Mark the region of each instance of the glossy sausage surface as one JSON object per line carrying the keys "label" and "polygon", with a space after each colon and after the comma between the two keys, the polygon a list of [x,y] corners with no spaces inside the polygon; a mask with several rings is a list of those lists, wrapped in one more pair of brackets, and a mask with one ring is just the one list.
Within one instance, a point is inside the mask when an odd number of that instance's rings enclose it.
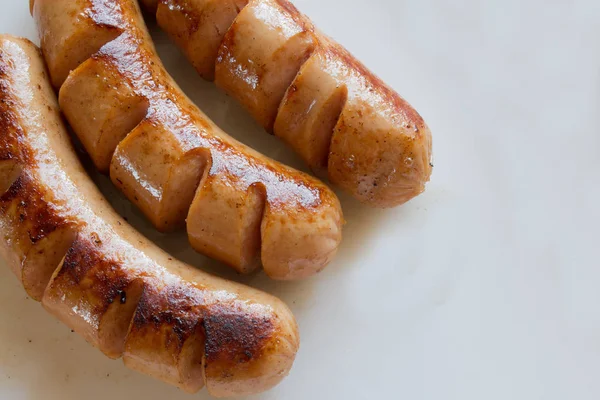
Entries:
{"label": "glossy sausage surface", "polygon": [[339,202],[333,192],[316,179],[267,158],[231,138],[211,122],[183,93],[165,70],[156,54],[135,0],[35,0],[32,10],[40,33],[42,49],[55,87],[60,88],[59,103],[66,117],[98,168],[110,174],[112,180],[146,215],[160,231],[171,230],[186,221],[190,242],[196,250],[225,262],[241,272],[249,272],[261,264],[269,276],[278,279],[296,279],[311,276],[325,267],[335,254],[341,239],[342,215]]}
{"label": "glossy sausage surface", "polygon": [[264,127],[288,143],[302,156],[315,172],[327,175],[331,182],[340,186],[364,203],[378,207],[391,207],[404,203],[422,192],[431,174],[431,159],[432,143],[430,130],[421,117],[407,102],[366,68],[342,47],[317,30],[288,0],[140,0],[151,11],[156,12],[158,23],[184,51],[201,76],[212,81],[241,102]]}
{"label": "glossy sausage surface", "polygon": [[0,234],[0,253],[30,295],[54,315],[111,358],[122,357],[128,367],[192,392],[200,390],[205,384],[212,395],[221,397],[261,392],[275,385],[289,372],[299,345],[296,323],[288,308],[274,297],[250,288],[211,276],[173,259],[138,233],[113,211],[82,168],[61,120],[56,99],[39,52],[28,40],[0,35]]}

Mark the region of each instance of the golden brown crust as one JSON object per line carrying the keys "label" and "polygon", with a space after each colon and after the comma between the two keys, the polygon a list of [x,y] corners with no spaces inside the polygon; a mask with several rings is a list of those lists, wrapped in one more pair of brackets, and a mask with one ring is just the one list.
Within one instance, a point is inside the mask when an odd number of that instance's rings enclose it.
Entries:
{"label": "golden brown crust", "polygon": [[0,136],[3,140],[0,143],[0,160],[13,160],[18,153],[22,159],[30,161],[30,157],[26,152],[18,147],[18,139],[20,127],[18,123],[17,117],[12,110],[15,104],[15,100],[10,97],[10,83],[8,80],[8,75],[11,63],[0,63]]}
{"label": "golden brown crust", "polygon": [[346,69],[354,71],[368,83],[378,95],[382,97],[385,103],[389,105],[397,115],[405,115],[407,120],[409,120],[417,126],[422,126],[426,124],[420,114],[403,98],[372,72],[346,49],[340,45],[327,38],[327,40],[322,40],[322,44],[326,49],[332,59],[336,59],[340,60]]}
{"label": "golden brown crust", "polygon": [[[252,271],[256,257],[246,257],[252,246],[259,245],[262,264],[267,274],[275,279],[296,279],[316,274],[332,259],[341,239],[342,215],[338,199],[331,190],[314,178],[269,159],[248,148],[225,134],[194,106],[167,74],[156,54],[136,3],[131,0],[37,0],[34,10],[51,75],[59,82],[64,70],[73,70],[60,89],[61,108],[100,170],[109,170],[112,180],[147,216],[160,231],[169,231],[187,221],[188,234],[195,249],[229,264],[241,272]],[[260,210],[250,194],[256,187],[264,188],[264,202]],[[98,51],[88,55],[88,46],[82,44],[96,41],[107,38]],[[253,215],[240,215],[238,201],[245,198],[245,205]],[[55,32],[65,30],[65,41],[57,41]],[[321,215],[320,224],[312,224],[309,219]],[[121,33],[115,39],[110,35],[113,30]],[[276,235],[271,232],[280,228],[284,234]],[[70,16],[68,10],[77,10],[76,17]],[[212,220],[219,220],[227,223],[203,223]],[[223,248],[229,248],[232,254],[224,254]],[[90,58],[82,60],[82,53]]]}
{"label": "golden brown crust", "polygon": [[[213,277],[173,259],[138,234],[116,214],[91,182],[77,159],[59,115],[57,105],[37,49],[25,40],[0,35],[0,106],[2,110],[0,145],[2,157],[20,164],[19,176],[0,197],[0,253],[25,286],[36,290],[36,297],[46,309],[111,358],[123,357],[128,366],[191,392],[199,390],[205,383],[216,396],[250,394],[266,390],[279,382],[291,367],[298,346],[297,327],[288,308],[273,297],[249,288]],[[0,169],[0,181],[6,180],[10,169]],[[56,253],[37,257],[40,250]],[[289,343],[284,347],[277,347],[277,343]]]}
{"label": "golden brown crust", "polygon": [[[344,48],[313,28],[309,20],[287,0],[251,0],[232,21],[229,9],[212,9],[213,20],[227,14],[232,23],[228,30],[218,35],[186,32],[186,28],[203,33],[212,22],[196,17],[207,1],[181,1],[176,8],[164,6],[172,1],[164,0],[158,2],[158,24],[173,37],[202,76],[206,78],[211,65],[216,65],[216,83],[241,102],[268,131],[272,131],[297,150],[316,173],[326,168],[331,182],[345,189],[361,201],[372,206],[389,207],[402,204],[422,192],[431,175],[431,133],[420,115],[400,96],[370,71]],[[277,55],[289,47],[293,47],[298,58]],[[306,41],[315,45],[298,47],[298,35],[306,35]],[[272,85],[273,75],[280,75],[282,85]],[[219,47],[218,57],[205,49]]]}
{"label": "golden brown crust", "polygon": [[[169,21],[169,25],[174,27],[170,34],[186,54],[194,54],[203,53],[206,57],[198,57],[199,62],[193,65],[204,78],[213,81],[215,74],[215,63],[209,61],[216,59],[219,48],[218,40],[209,41],[203,40],[200,46],[195,45],[197,38],[213,37],[218,39],[226,32],[241,9],[247,5],[248,0],[169,0],[160,2],[157,7],[150,11],[157,13],[157,18]],[[205,58],[208,62],[202,62]]]}
{"label": "golden brown crust", "polygon": [[10,219],[10,224],[18,229],[11,231],[11,239],[16,241],[25,242],[29,242],[32,246],[44,239],[57,230],[71,225],[72,222],[60,215],[57,210],[60,205],[50,204],[43,198],[49,196],[34,185],[31,177],[26,174],[22,173],[19,177],[4,194],[0,198],[0,213],[3,214],[5,221]]}
{"label": "golden brown crust", "polygon": [[[221,40],[215,66],[216,84],[241,102],[255,118],[267,131],[272,132],[279,105],[284,95],[300,68],[313,52],[317,44],[312,24],[305,18],[287,1],[272,0],[258,1],[254,0],[241,10]],[[257,21],[265,22],[257,30]],[[272,41],[263,40],[270,36],[274,37]]]}
{"label": "golden brown crust", "polygon": [[[340,83],[348,85],[349,91],[348,98],[334,130],[331,142],[328,168],[330,178],[362,201],[380,207],[388,207],[404,203],[423,192],[432,172],[431,157],[431,133],[423,119],[413,107],[351,55],[346,49],[323,36],[323,52],[314,56],[323,59],[325,64],[340,78]],[[351,164],[348,161],[348,155],[353,155]]]}

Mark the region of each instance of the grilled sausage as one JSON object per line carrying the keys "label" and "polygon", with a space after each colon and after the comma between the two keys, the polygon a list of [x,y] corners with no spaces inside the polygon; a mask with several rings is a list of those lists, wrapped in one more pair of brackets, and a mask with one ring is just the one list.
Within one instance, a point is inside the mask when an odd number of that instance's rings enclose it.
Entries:
{"label": "grilled sausage", "polygon": [[422,192],[431,174],[431,133],[421,116],[401,97],[366,68],[342,47],[314,28],[310,21],[287,0],[140,0],[148,9],[155,12],[159,24],[183,50],[202,77],[211,80],[241,102],[265,128],[291,145],[318,174],[327,174],[331,182],[340,186],[364,203],[378,207],[392,207],[404,203]]}
{"label": "grilled sausage", "polygon": [[253,289],[208,275],[171,258],[139,234],[114,212],[88,177],[77,159],[59,115],[57,103],[39,52],[33,44],[25,40],[0,35],[0,234],[0,253],[32,297],[41,301],[46,309],[111,358],[123,357],[127,366],[191,392],[199,391],[205,383],[210,393],[218,397],[256,393],[274,386],[289,372],[299,345],[296,323],[288,308],[276,298]]}
{"label": "grilled sausage", "polygon": [[40,34],[42,47],[54,86],[60,88],[58,104],[98,168],[105,172],[109,171],[113,182],[140,208],[159,230],[170,230],[187,220],[187,229],[192,246],[198,251],[227,263],[241,272],[251,272],[261,261],[266,273],[274,279],[297,279],[312,275],[324,268],[334,255],[341,239],[342,214],[338,200],[331,190],[314,178],[268,159],[231,138],[212,123],[180,90],[164,69],[154,49],[137,4],[134,0],[35,0],[32,9]]}

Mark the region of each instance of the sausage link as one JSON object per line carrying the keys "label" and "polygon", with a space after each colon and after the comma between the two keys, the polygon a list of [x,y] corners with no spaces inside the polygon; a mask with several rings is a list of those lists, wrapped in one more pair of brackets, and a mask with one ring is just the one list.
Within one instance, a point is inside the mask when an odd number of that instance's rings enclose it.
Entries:
{"label": "sausage link", "polygon": [[297,151],[317,174],[327,175],[331,182],[343,188],[364,203],[378,207],[390,207],[402,204],[423,192],[432,172],[431,157],[432,147],[431,132],[419,114],[401,97],[366,68],[342,47],[317,30],[288,0],[251,0],[247,1],[197,0],[140,0],[148,9],[155,12],[159,24],[183,50],[202,77],[211,80],[241,102],[266,129],[281,138]]}
{"label": "sausage link", "polygon": [[169,231],[186,222],[191,245],[198,251],[229,264],[240,272],[248,273],[261,264],[268,275],[276,279],[297,279],[311,276],[325,267],[334,256],[341,240],[342,213],[338,200],[331,190],[316,179],[264,157],[228,136],[211,122],[180,90],[162,66],[143,21],[137,2],[129,0],[36,0],[32,9],[40,32],[42,47],[54,85],[59,88],[59,103],[64,114],[99,170],[110,173],[112,181],[137,205],[160,231]]}
{"label": "sausage link", "polygon": [[211,276],[173,259],[138,233],[113,211],[86,174],[76,156],[60,117],[57,103],[39,52],[30,41],[0,35],[0,235],[0,253],[31,296],[42,303],[47,310],[112,359],[122,357],[128,367],[192,392],[200,390],[205,383],[211,395],[220,397],[252,394],[266,390],[278,383],[289,372],[299,345],[296,323],[289,309],[274,297],[250,288]]}

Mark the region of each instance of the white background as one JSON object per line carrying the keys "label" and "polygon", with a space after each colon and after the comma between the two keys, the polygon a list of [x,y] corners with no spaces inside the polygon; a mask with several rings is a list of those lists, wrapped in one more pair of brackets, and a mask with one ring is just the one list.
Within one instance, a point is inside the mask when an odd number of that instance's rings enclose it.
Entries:
{"label": "white background", "polygon": [[[294,311],[301,327],[302,347],[290,376],[279,387],[256,399],[299,399],[583,400],[600,398],[600,47],[600,3],[596,0],[370,0],[366,1],[296,0],[296,5],[313,18],[319,27],[340,41],[414,105],[427,120],[434,134],[434,175],[426,193],[402,208],[384,211],[371,210],[342,195],[346,217],[345,240],[336,260],[322,275],[302,283],[271,283],[261,274],[241,280],[279,295]],[[0,268],[0,399],[90,400],[135,398],[181,400],[193,397],[128,370],[118,361],[110,361],[44,312],[40,305],[28,299],[7,268]],[[300,168],[303,164],[275,139],[265,134],[234,102],[208,83],[202,82],[170,42],[153,28],[158,47],[168,68],[187,93],[227,132],[271,156]],[[186,261],[231,278],[221,267],[190,251],[184,235],[164,236],[154,233],[135,210],[120,197],[103,178],[97,178],[117,209],[154,240]],[[0,30],[37,40],[26,0],[1,0]],[[196,399],[209,397],[204,390]]]}

